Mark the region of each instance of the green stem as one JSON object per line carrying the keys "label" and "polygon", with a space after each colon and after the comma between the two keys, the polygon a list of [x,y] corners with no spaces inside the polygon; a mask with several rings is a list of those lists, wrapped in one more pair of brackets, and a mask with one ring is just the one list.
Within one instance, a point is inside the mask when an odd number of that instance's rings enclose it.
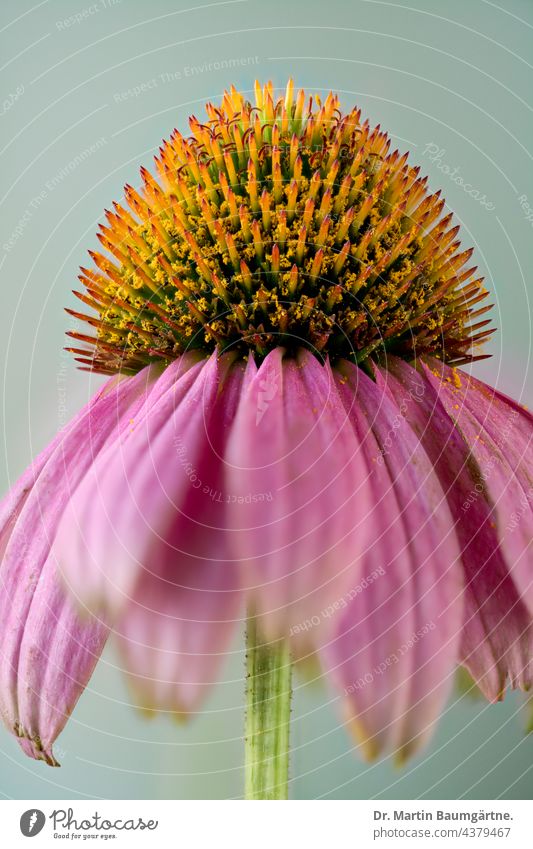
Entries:
{"label": "green stem", "polygon": [[263,641],[259,633],[256,618],[252,614],[248,618],[246,637],[247,659],[246,715],[245,732],[245,799],[288,799],[289,738],[291,690],[291,662],[288,644],[284,641],[268,643]]}

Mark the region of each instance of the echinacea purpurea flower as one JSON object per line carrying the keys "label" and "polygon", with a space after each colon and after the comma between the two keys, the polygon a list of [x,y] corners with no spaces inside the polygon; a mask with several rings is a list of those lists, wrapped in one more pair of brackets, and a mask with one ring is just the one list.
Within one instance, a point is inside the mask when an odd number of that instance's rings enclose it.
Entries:
{"label": "echinacea purpurea flower", "polygon": [[342,704],[343,716],[369,758],[390,751],[401,761],[424,744],[444,706],[457,664],[465,666],[489,701],[501,699],[507,686],[529,689],[531,681],[531,414],[459,367],[484,357],[479,347],[491,334],[486,291],[440,198],[380,129],[361,122],[359,109],[342,114],[337,96],[308,98],[289,83],[284,97],[276,98],[271,84],[256,86],[254,106],[233,88],[201,120],[191,117],[189,138],[176,131],[159,149],[154,176],[142,168],[142,189],[128,186],[98,234],[105,253],[91,252],[94,267],[82,269],[79,298],[91,313],[68,311],[90,329],[70,332],[81,368],[110,376],[109,381],[23,475],[4,501],[2,515],[0,706],[4,720],[29,755],[55,765],[52,746],[92,673],[110,630],[114,631],[128,678],[143,707],[185,715],[199,710],[247,607],[249,667],[247,792],[249,796],[285,795],[291,661],[318,660]]}

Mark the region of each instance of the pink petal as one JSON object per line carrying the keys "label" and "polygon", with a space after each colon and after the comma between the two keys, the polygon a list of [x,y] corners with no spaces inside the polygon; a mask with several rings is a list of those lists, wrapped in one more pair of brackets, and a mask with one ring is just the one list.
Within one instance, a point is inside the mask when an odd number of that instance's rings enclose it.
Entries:
{"label": "pink petal", "polygon": [[378,385],[393,396],[406,419],[420,439],[438,474],[454,518],[456,531],[461,548],[465,581],[465,617],[461,649],[461,659],[487,697],[492,701],[501,698],[508,679],[512,685],[528,689],[531,683],[532,632],[530,615],[517,593],[501,551],[492,515],[492,504],[476,488],[480,473],[460,432],[442,405],[440,391],[427,382],[424,376],[402,361],[391,357],[387,370],[377,370]]}
{"label": "pink petal", "polygon": [[[194,534],[196,529],[190,520],[184,520],[176,530],[176,547],[171,543],[158,545],[157,571],[144,571],[116,629],[122,656],[133,689],[143,708],[187,714],[198,709],[218,675],[240,616],[241,598],[235,566],[228,562],[219,562],[217,558],[225,554],[221,542],[221,533],[207,527],[204,531],[212,541],[211,559],[205,560],[206,539],[201,542],[202,553],[197,560],[187,532]],[[176,551],[177,546],[187,547],[188,553]]]}
{"label": "pink petal", "polygon": [[202,426],[204,394],[216,395],[216,359],[198,361],[198,356],[186,355],[168,366],[157,381],[151,395],[123,430],[117,440],[95,460],[65,511],[54,545],[54,552],[67,581],[78,598],[95,613],[104,609],[116,614],[127,601],[138,578],[145,553],[153,535],[163,537],[176,509],[171,494],[175,483],[182,492],[187,489],[188,481],[185,475],[177,476],[178,458],[173,439],[180,432],[193,432]]}
{"label": "pink petal", "polygon": [[[204,376],[209,382],[206,388],[216,390],[213,404],[206,390],[196,412],[203,414],[203,425],[196,420],[191,427],[182,427],[186,419],[177,415],[165,425],[168,441],[178,462],[174,464],[169,496],[176,506],[172,523],[164,533],[151,534],[143,556],[142,569],[129,601],[117,626],[122,653],[132,686],[146,708],[187,714],[198,708],[217,676],[240,615],[242,600],[239,570],[231,558],[226,519],[228,492],[225,487],[223,455],[241,389],[243,372],[240,367],[233,368],[224,378],[223,385],[213,379],[221,365],[213,359]],[[156,468],[154,472],[153,492],[155,493],[164,471]],[[171,454],[162,460],[169,467]]]}
{"label": "pink petal", "polygon": [[51,542],[65,506],[96,454],[120,425],[120,417],[137,399],[147,377],[142,374],[136,378],[110,386],[96,397],[55,442],[56,447],[44,463],[19,509],[0,566],[0,617],[3,624],[0,633],[0,710],[8,728],[29,741],[24,747],[36,757],[54,762],[50,745],[65,723],[87,681],[106,635],[106,628],[97,622],[78,624],[60,584],[54,564],[49,557]]}
{"label": "pink petal", "polygon": [[17,685],[18,709],[18,725],[16,730],[31,744],[33,757],[44,760],[51,765],[57,765],[52,752],[52,744],[64,727],[88,681],[104,647],[109,632],[106,624],[92,616],[81,619],[79,611],[58,579],[54,561],[48,558],[40,575],[24,627],[19,651]]}
{"label": "pink petal", "polygon": [[54,449],[45,449],[25,471],[8,492],[0,503],[0,559],[2,558],[11,533],[35,481]]}
{"label": "pink petal", "polygon": [[283,349],[277,349],[267,356],[257,371],[251,363],[228,447],[228,485],[232,495],[230,522],[235,532],[236,551],[243,564],[243,579],[251,595],[255,612],[263,619],[262,626],[266,636],[272,638],[289,633],[301,647],[313,640],[312,630],[305,623],[316,621],[323,607],[341,596],[351,569],[364,545],[366,516],[370,497],[364,461],[359,455],[359,447],[336,388],[329,365],[321,365],[311,353],[301,350],[296,359],[284,358]]}
{"label": "pink petal", "polygon": [[[496,524],[501,550],[521,598],[533,613],[533,582],[532,559],[533,525],[533,454],[532,450],[533,420],[530,414],[484,384],[433,359],[429,367],[424,365],[425,376],[438,394],[441,402],[468,446],[481,474],[479,486],[493,506],[493,519]],[[479,492],[473,490],[471,498],[475,500]]]}
{"label": "pink petal", "polygon": [[391,399],[359,369],[344,363],[341,370],[348,380],[339,378],[339,388],[366,460],[374,501],[365,519],[372,532],[362,558],[359,578],[355,577],[353,587],[335,625],[334,637],[321,651],[333,679],[343,693],[347,718],[354,728],[368,756],[375,756],[386,749],[394,750],[401,761],[418,749],[430,736],[452,685],[462,621],[462,587],[459,550],[446,500],[427,454]]}
{"label": "pink petal", "polygon": [[44,466],[65,437],[66,433],[76,427],[79,422],[87,415],[87,411],[95,405],[100,397],[110,391],[117,384],[118,378],[113,377],[103,385],[85,407],[67,424],[65,429],[60,430],[51,441],[39,454],[10,489],[0,502],[0,561],[13,527],[32,487]]}

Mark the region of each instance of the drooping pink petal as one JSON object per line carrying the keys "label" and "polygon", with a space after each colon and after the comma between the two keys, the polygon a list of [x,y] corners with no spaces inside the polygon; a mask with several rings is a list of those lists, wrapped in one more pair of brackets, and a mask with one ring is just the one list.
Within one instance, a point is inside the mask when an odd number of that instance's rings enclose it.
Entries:
{"label": "drooping pink petal", "polygon": [[103,621],[91,616],[80,617],[80,612],[60,581],[52,558],[48,558],[40,575],[24,627],[19,653],[17,677],[18,723],[15,730],[30,744],[33,757],[44,760],[52,765],[57,765],[52,750],[53,743],[67,722],[78,699],[88,682],[108,636],[108,627]]}
{"label": "drooping pink petal", "polygon": [[[188,485],[187,477],[176,474],[180,462],[173,437],[202,427],[204,396],[216,396],[217,357],[208,361],[191,354],[183,356],[168,366],[156,382],[153,392],[114,444],[92,463],[82,483],[67,506],[54,543],[54,553],[69,585],[84,605],[95,612],[106,610],[115,614],[126,604],[138,579],[144,556],[152,536],[164,537],[176,509],[174,483],[184,492]],[[176,423],[175,432],[168,430],[171,421]]]}
{"label": "drooping pink petal", "polygon": [[228,447],[228,486],[232,494],[230,522],[235,532],[236,547],[243,567],[243,577],[266,636],[272,638],[289,633],[295,644],[313,642],[312,624],[324,606],[340,597],[351,566],[357,561],[365,539],[365,519],[370,503],[364,460],[359,456],[359,447],[336,388],[329,365],[321,365],[311,353],[302,350],[295,359],[284,357],[284,349],[277,349],[267,356],[257,371],[251,363]]}
{"label": "drooping pink petal", "polygon": [[[240,366],[230,370],[217,390],[214,404],[205,396],[203,425],[198,422],[193,428],[183,428],[183,418],[170,418],[165,426],[170,452],[165,461],[167,465],[175,460],[171,495],[176,506],[173,522],[163,536],[152,534],[142,562],[142,569],[129,601],[116,627],[123,658],[133,688],[145,708],[188,714],[197,709],[215,681],[237,623],[242,616],[239,566],[231,558],[231,547],[226,528],[226,517],[229,494],[225,484],[223,456],[242,385],[243,371]],[[154,478],[154,489],[161,476]]]}
{"label": "drooping pink petal", "polygon": [[5,549],[14,526],[35,481],[46,462],[53,452],[53,448],[49,447],[42,451],[11,488],[0,503],[0,561],[3,556]]}
{"label": "drooping pink petal", "polygon": [[107,627],[97,620],[81,622],[67,597],[49,553],[52,540],[65,506],[95,456],[120,427],[122,417],[136,403],[149,383],[149,370],[132,379],[108,385],[62,433],[26,495],[11,530],[0,568],[0,659],[0,710],[7,727],[26,741],[23,748],[35,757],[54,763],[51,745],[65,723],[87,681],[107,635]]}
{"label": "drooping pink petal", "polygon": [[23,474],[4,498],[0,506],[0,562],[3,557],[7,545],[13,529],[27,498],[36,477],[41,469],[35,470],[30,466]]}
{"label": "drooping pink petal", "polygon": [[64,429],[60,430],[31,463],[9,490],[0,503],[0,561],[16,520],[35,481],[46,463],[57,447],[65,437],[66,433],[76,427],[80,420],[87,415],[87,410],[95,405],[100,397],[107,392],[110,392],[120,379],[113,377],[103,385],[85,407],[68,423]]}
{"label": "drooping pink petal", "polygon": [[374,501],[365,518],[371,532],[359,572],[365,583],[355,583],[335,623],[333,638],[321,649],[328,670],[343,695],[348,722],[353,725],[367,755],[372,756],[390,748],[400,761],[418,749],[429,738],[452,685],[462,622],[462,582],[459,549],[445,497],[429,459],[419,441],[402,416],[398,407],[375,383],[357,368],[343,363],[339,388],[367,463]]}
{"label": "drooping pink petal", "polygon": [[[480,486],[481,472],[459,430],[442,405],[440,389],[435,387],[412,367],[401,360],[390,358],[387,369],[376,369],[376,378],[379,386],[396,400],[402,414],[422,442],[441,482],[454,518],[456,531],[461,548],[465,582],[465,614],[460,659],[467,667],[478,685],[490,700],[500,699],[509,679],[512,686],[528,689],[531,684],[532,634],[531,617],[517,591],[502,554],[493,517],[492,504]],[[454,380],[463,379],[456,374]]]}
{"label": "drooping pink petal", "polygon": [[435,360],[431,360],[428,365],[423,366],[426,378],[438,393],[441,402],[468,446],[480,472],[477,486],[470,495],[474,501],[481,491],[493,505],[493,520],[496,524],[500,547],[519,594],[528,607],[533,612],[533,421],[530,413],[496,393],[488,386]]}
{"label": "drooping pink petal", "polygon": [[237,571],[232,562],[216,560],[226,554],[221,538],[224,533],[205,528],[204,535],[212,538],[211,559],[206,560],[206,539],[201,542],[202,555],[196,559],[194,552],[182,553],[179,548],[193,548],[188,532],[195,534],[196,529],[190,520],[183,520],[176,529],[176,546],[172,545],[172,539],[157,546],[158,568],[144,571],[115,629],[125,668],[134,693],[143,708],[188,714],[198,709],[217,678],[241,613],[242,595],[239,591]]}

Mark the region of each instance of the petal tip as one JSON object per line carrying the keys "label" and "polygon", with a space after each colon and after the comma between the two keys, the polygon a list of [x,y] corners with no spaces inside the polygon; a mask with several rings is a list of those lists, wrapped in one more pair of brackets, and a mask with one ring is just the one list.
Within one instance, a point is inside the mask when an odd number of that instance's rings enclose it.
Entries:
{"label": "petal tip", "polygon": [[357,717],[352,714],[348,718],[346,723],[350,733],[355,740],[359,748],[360,753],[364,761],[371,763],[377,760],[381,752],[381,748],[375,736],[370,735],[362,721]]}
{"label": "petal tip", "polygon": [[18,740],[20,746],[25,754],[29,757],[35,760],[39,760],[45,762],[48,766],[55,767],[61,767],[54,755],[51,746],[43,746],[40,736],[36,734],[32,735],[26,731],[17,723],[14,728],[14,733]]}

